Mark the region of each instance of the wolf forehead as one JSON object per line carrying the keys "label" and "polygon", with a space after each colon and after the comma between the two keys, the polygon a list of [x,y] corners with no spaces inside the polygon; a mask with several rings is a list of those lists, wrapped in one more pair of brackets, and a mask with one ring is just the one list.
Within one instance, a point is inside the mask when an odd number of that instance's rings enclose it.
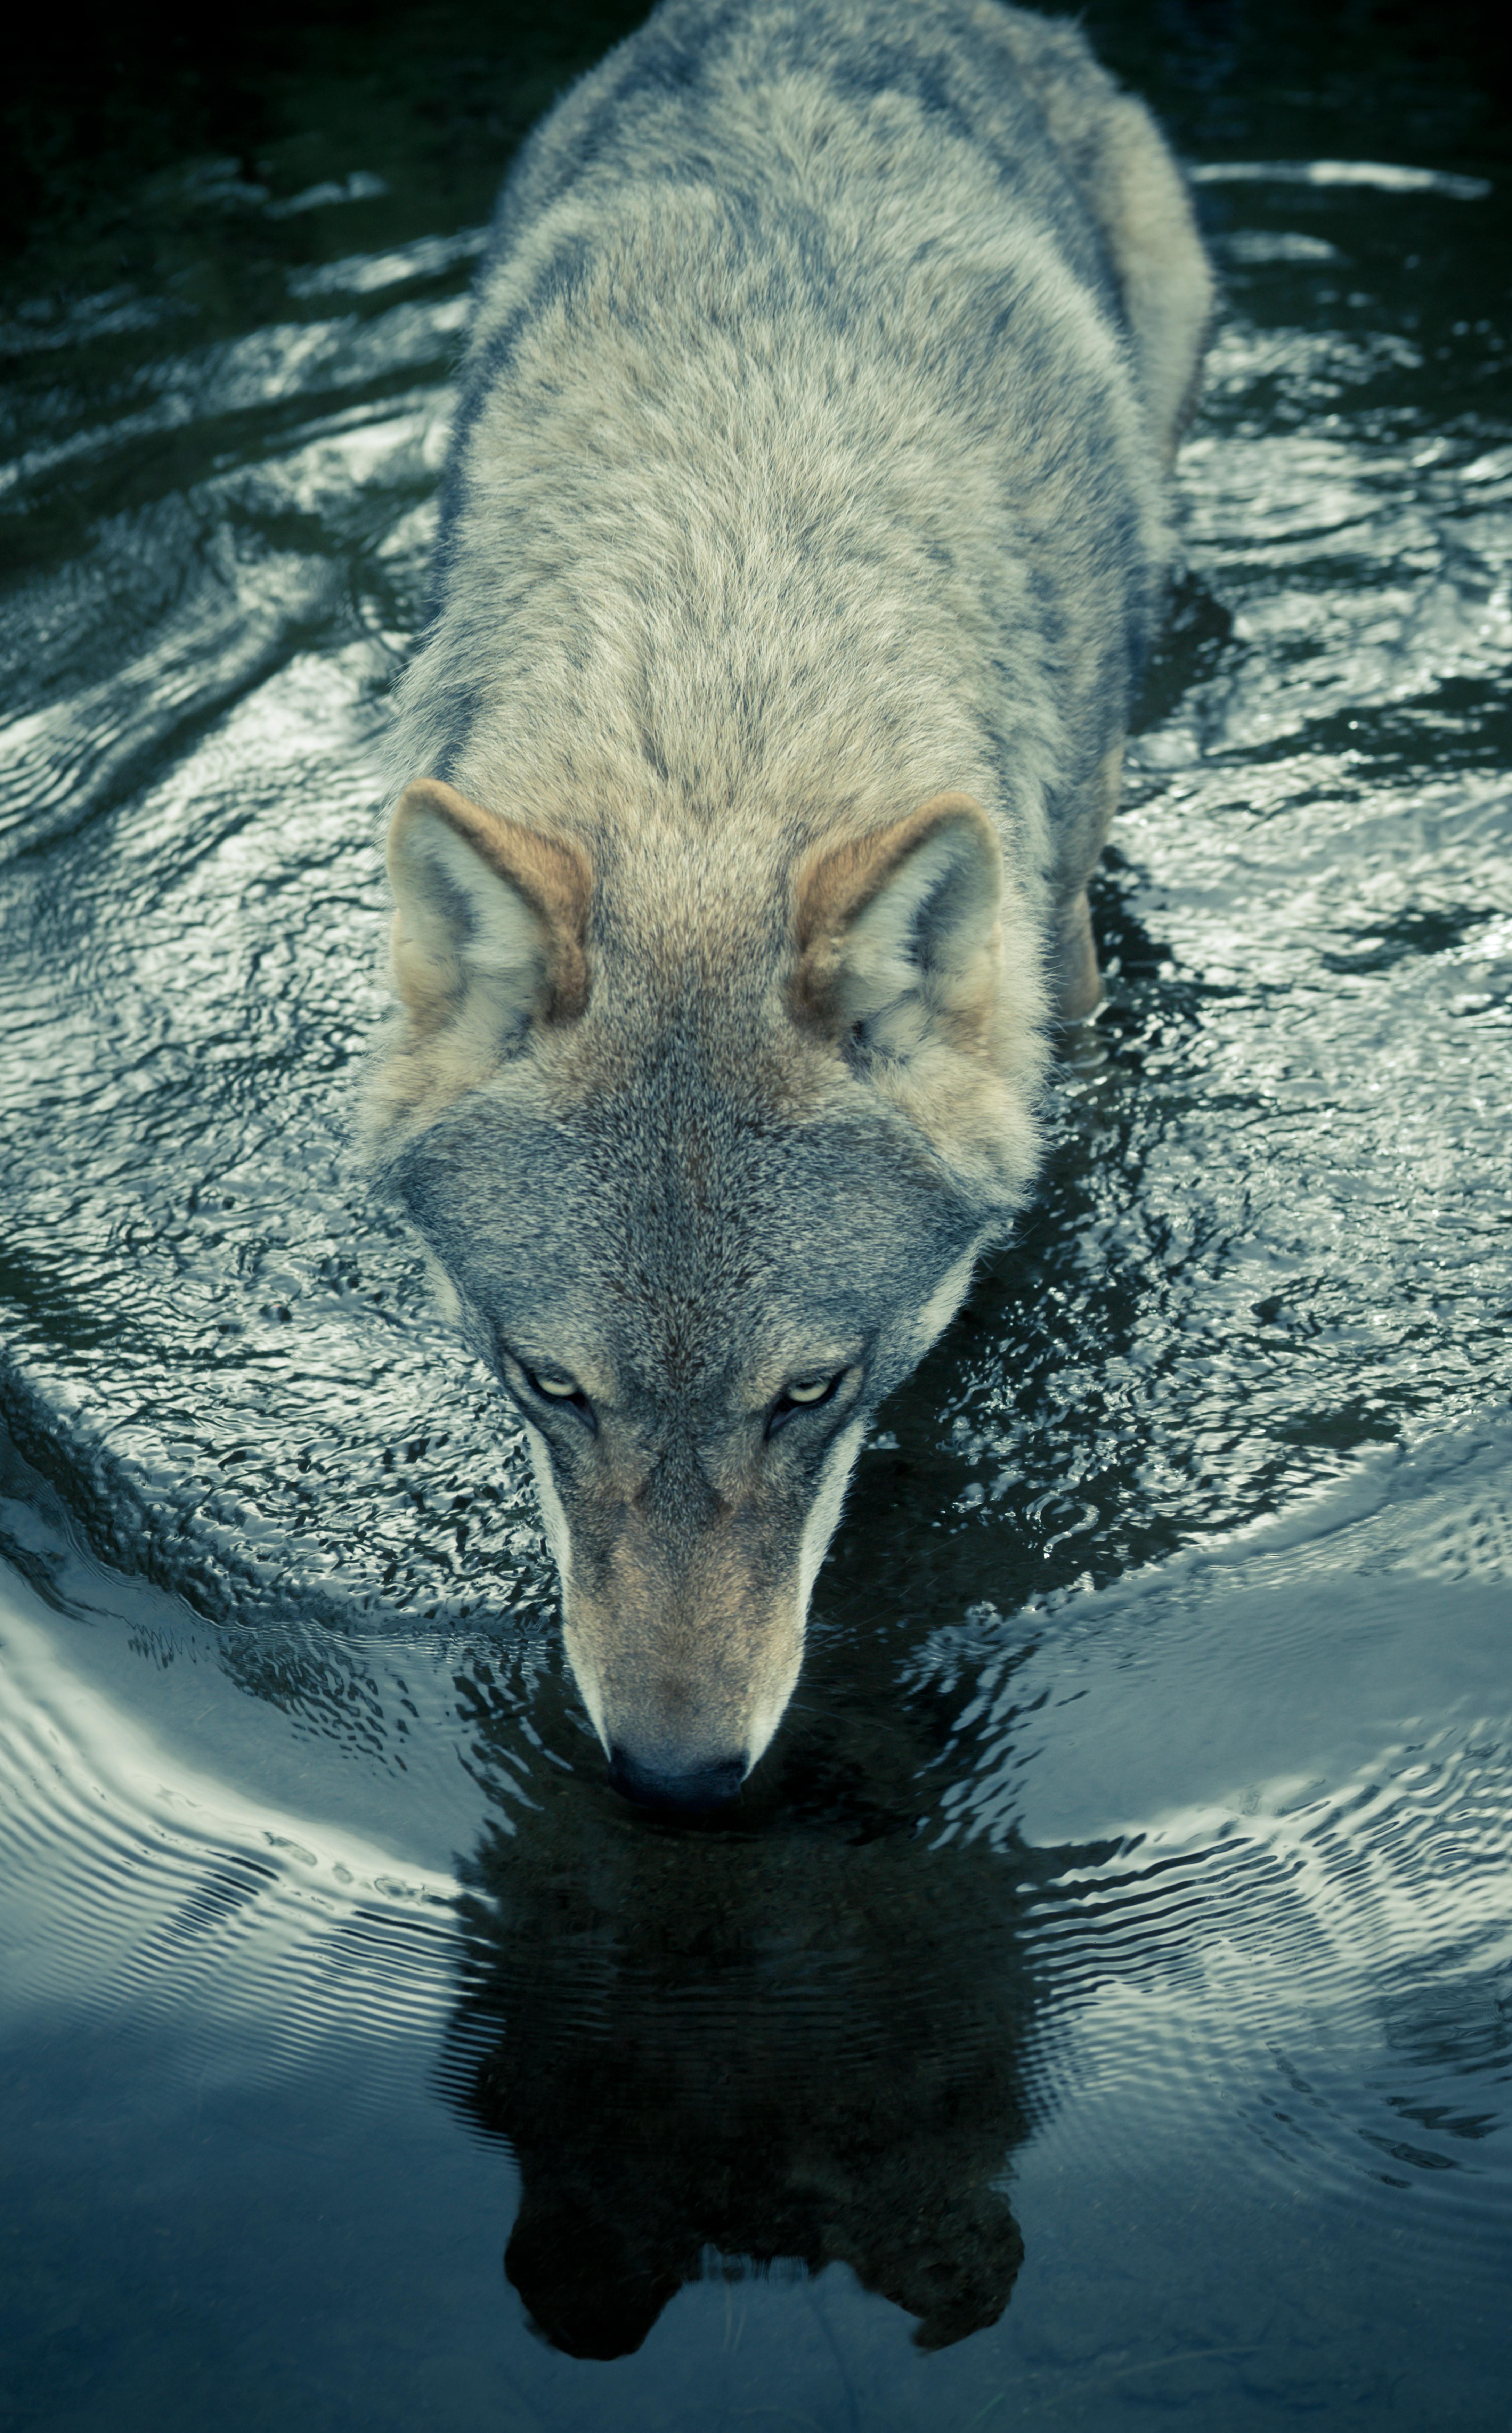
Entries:
{"label": "wolf forehead", "polygon": [[839,1119],[799,1120],[756,1103],[703,1095],[674,1062],[566,1112],[533,1103],[530,1086],[479,1094],[450,1110],[399,1153],[390,1175],[408,1215],[478,1318],[499,1331],[522,1326],[544,1353],[553,1332],[618,1347],[621,1356],[669,1374],[726,1368],[781,1336],[858,1346],[883,1332],[979,1239],[990,1219],[921,1140],[885,1112],[860,1103]]}

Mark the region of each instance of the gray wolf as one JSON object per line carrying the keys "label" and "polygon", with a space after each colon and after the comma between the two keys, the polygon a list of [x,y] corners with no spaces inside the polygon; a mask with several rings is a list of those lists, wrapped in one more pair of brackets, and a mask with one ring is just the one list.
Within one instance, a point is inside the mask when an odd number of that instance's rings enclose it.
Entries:
{"label": "gray wolf", "polygon": [[983,0],[668,0],[539,127],[505,185],[476,294],[443,501],[433,621],[399,695],[389,846],[398,1011],[379,1050],[365,1114],[373,1156],[428,1248],[443,1300],[523,1420],[562,1588],[566,1651],[620,1790],[674,1810],[730,1796],[770,1743],[800,1673],[807,1607],[869,1418],[956,1312],[982,1248],[1007,1229],[1036,1170],[1036,1111],[1054,1022],[1084,1016],[1100,990],[1085,891],[1116,800],[1123,736],[1171,558],[1168,471],[1203,349],[1213,288],[1183,186],[1151,118],[1096,65],[1077,30]]}

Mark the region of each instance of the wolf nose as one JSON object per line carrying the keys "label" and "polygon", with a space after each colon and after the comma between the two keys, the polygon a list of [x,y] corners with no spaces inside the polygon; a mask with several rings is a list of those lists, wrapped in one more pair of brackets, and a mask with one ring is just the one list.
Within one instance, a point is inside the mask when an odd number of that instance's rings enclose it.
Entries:
{"label": "wolf nose", "polygon": [[725,1805],[739,1791],[748,1772],[744,1757],[732,1757],[685,1771],[669,1771],[647,1765],[617,1744],[610,1751],[609,1780],[618,1793],[638,1804],[667,1813],[696,1813]]}

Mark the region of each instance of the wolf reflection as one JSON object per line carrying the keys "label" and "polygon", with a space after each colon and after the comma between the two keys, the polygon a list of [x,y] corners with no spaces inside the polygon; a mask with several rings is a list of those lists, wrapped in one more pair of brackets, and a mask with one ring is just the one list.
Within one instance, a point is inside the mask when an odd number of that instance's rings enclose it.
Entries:
{"label": "wolf reflection", "polygon": [[447,2047],[446,2085],[459,2109],[516,2154],[523,2186],[504,2271],[551,2344],[577,2357],[610,2358],[636,2351],[681,2286],[705,2275],[709,2249],[734,2272],[790,2262],[811,2273],[843,2259],[865,2286],[917,2318],[917,2342],[941,2348],[994,2322],[1009,2302],[1025,2249],[1004,2186],[1011,2156],[1042,2111],[1034,2065],[1045,2045],[1022,1925],[1038,1880],[1059,1873],[1068,1853],[994,1851],[983,1842],[934,1846],[916,1820],[928,1796],[837,1788],[835,1768],[814,1760],[819,1723],[734,1823],[682,1827],[635,1815],[584,1778],[558,1778],[513,1838],[492,1829],[474,1862],[464,1914],[466,1985]]}

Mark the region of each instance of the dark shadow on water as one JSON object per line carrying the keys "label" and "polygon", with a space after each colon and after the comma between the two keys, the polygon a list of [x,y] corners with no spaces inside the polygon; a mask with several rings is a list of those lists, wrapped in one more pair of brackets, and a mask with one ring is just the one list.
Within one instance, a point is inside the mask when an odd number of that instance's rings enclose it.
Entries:
{"label": "dark shadow on water", "polygon": [[824,1662],[812,1695],[727,1817],[688,1828],[633,1813],[584,1770],[545,1782],[536,1812],[486,1835],[472,1861],[463,1912],[462,1991],[448,2039],[442,2083],[462,2116],[512,2151],[523,2182],[504,2270],[541,2335],[571,2356],[607,2359],[635,2352],[687,2282],[849,2265],[862,2285],[917,2319],[917,2344],[938,2350],[994,2322],[1009,2303],[1025,2251],[1006,2186],[1011,2156],[1043,2112],[1044,2002],[1022,1931],[1036,1888],[1070,1856],[940,1839],[939,1790],[923,1779],[945,1715],[879,1704],[880,1670],[873,1676],[867,1771],[860,1773],[857,1684],[851,1728],[824,1729]]}

